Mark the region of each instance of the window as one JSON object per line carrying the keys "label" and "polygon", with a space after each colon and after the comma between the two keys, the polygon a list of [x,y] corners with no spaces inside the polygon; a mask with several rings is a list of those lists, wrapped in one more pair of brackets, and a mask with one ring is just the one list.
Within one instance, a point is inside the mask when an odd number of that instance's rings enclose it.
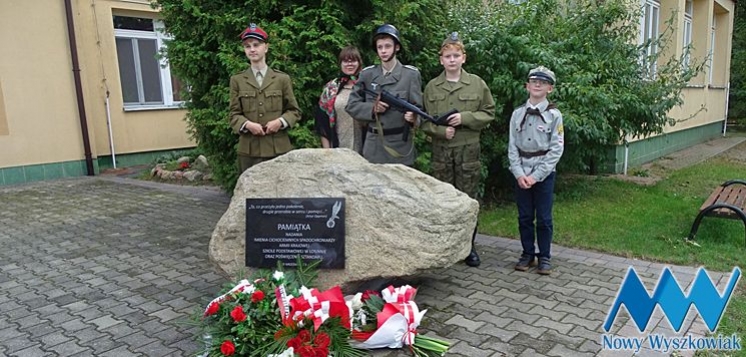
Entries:
{"label": "window", "polygon": [[643,15],[641,19],[641,34],[640,39],[641,43],[647,43],[646,51],[642,62],[647,71],[648,78],[655,78],[657,62],[655,57],[657,54],[658,48],[656,41],[659,36],[659,28],[660,6],[659,1],[653,0],[643,0]]}
{"label": "window", "polygon": [[708,52],[709,62],[709,69],[708,84],[713,84],[713,74],[714,70],[713,65],[715,61],[714,57],[715,53],[716,27],[716,17],[713,18],[711,32],[711,36],[710,47]]}
{"label": "window", "polygon": [[179,80],[171,75],[167,61],[158,58],[158,51],[164,47],[164,40],[168,39],[163,32],[164,24],[161,20],[120,16],[115,15],[113,19],[120,78],[122,90],[123,101],[126,108],[179,105],[181,100],[179,92],[182,86]]}
{"label": "window", "polygon": [[691,54],[692,32],[692,24],[693,4],[693,0],[687,0],[685,3],[684,21],[683,32],[683,49],[684,53],[683,64],[685,68],[689,68]]}

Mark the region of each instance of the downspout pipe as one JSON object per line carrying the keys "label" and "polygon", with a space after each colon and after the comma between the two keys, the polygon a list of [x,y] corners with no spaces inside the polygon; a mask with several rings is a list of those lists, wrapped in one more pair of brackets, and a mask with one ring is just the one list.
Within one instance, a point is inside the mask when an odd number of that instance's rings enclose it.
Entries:
{"label": "downspout pipe", "polygon": [[79,61],[77,50],[77,46],[74,28],[74,21],[71,0],[64,0],[67,24],[68,35],[70,47],[76,95],[83,142],[87,173],[88,176],[95,176],[94,168],[86,115],[83,96],[82,81],[81,81]]}
{"label": "downspout pipe", "polygon": [[726,86],[725,93],[725,98],[726,100],[725,105],[725,109],[724,114],[725,112],[725,118],[723,126],[722,135],[724,138],[726,135],[728,119],[729,98],[730,85],[729,81]]}

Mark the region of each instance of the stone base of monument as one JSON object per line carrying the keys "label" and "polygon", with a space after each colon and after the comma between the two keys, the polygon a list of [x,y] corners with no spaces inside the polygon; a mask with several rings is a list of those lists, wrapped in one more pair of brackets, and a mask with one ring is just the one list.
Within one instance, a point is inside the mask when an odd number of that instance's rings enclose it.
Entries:
{"label": "stone base of monument", "polygon": [[346,291],[361,291],[360,287],[376,289],[394,282],[416,282],[418,273],[459,263],[469,254],[472,233],[476,225],[479,208],[478,202],[454,188],[414,169],[398,164],[370,164],[355,152],[347,149],[299,149],[253,167],[242,174],[238,181],[231,203],[214,230],[209,247],[210,259],[228,274],[233,275],[240,271],[251,274],[255,268],[246,268],[246,199],[295,198],[345,198],[345,269],[319,270],[316,287],[323,290],[339,284]]}

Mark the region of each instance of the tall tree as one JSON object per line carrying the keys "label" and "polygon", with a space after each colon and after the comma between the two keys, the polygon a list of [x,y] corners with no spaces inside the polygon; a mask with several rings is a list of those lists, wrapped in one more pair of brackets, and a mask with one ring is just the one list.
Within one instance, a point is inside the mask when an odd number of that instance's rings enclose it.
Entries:
{"label": "tall tree", "polygon": [[[702,69],[703,58],[687,67],[682,65],[682,56],[663,57],[670,45],[672,30],[669,26],[658,38],[638,45],[640,10],[625,0],[578,0],[570,2],[557,0],[529,0],[520,2],[481,0],[461,0],[449,12],[451,20],[464,32],[467,49],[466,69],[479,75],[486,80],[496,98],[500,118],[484,133],[482,141],[485,161],[492,170],[492,178],[505,178],[507,131],[510,115],[515,107],[524,103],[528,96],[524,86],[529,69],[538,65],[548,66],[557,74],[558,82],[549,99],[557,104],[564,116],[566,151],[560,163],[561,167],[593,173],[603,162],[610,146],[622,143],[627,135],[641,137],[661,133],[664,127],[675,122],[668,115],[669,110],[682,102],[681,91],[692,77]],[[658,46],[658,53],[647,55],[646,48],[652,45]],[[655,76],[650,73],[649,63],[657,63]]]}
{"label": "tall tree", "polygon": [[746,125],[746,26],[746,9],[742,6],[736,6],[732,44],[732,53],[730,71],[730,85],[728,113],[729,119],[736,119],[740,125]]}
{"label": "tall tree", "polygon": [[392,23],[401,31],[404,50],[400,56],[403,63],[418,66],[424,78],[430,78],[438,71],[437,52],[440,41],[448,31],[442,27],[446,20],[445,0],[420,0],[414,1],[372,0],[350,1],[342,0],[316,1],[260,0],[155,0],[154,5],[159,8],[166,24],[166,30],[172,37],[164,54],[178,77],[188,83],[189,92],[185,94],[188,109],[187,120],[190,132],[212,161],[216,180],[227,190],[232,189],[237,179],[236,152],[237,136],[231,132],[227,120],[229,95],[228,82],[231,75],[245,70],[248,66],[237,35],[253,21],[269,33],[268,66],[289,73],[303,116],[300,125],[289,132],[296,147],[318,147],[318,139],[311,129],[313,125],[312,114],[324,83],[338,73],[337,56],[341,48],[349,44],[357,45],[362,51],[367,64],[372,64],[376,57],[372,47],[371,36],[376,27],[384,23]]}

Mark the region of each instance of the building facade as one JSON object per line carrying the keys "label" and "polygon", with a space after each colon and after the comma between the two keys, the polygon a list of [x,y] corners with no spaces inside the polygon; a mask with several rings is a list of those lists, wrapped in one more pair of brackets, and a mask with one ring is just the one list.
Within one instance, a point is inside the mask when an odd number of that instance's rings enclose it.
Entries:
{"label": "building facade", "polygon": [[194,147],[194,143],[186,132],[185,111],[181,106],[178,80],[172,76],[166,62],[157,58],[157,50],[163,46],[162,22],[148,0],[72,0],[56,1],[30,0],[7,0],[1,2],[0,43],[3,53],[0,59],[0,185],[93,174],[114,165],[113,157],[120,166],[148,162],[164,151]]}
{"label": "building facade", "polygon": [[[684,57],[686,62],[705,61],[705,70],[694,78],[682,92],[683,104],[672,109],[668,114],[676,120],[676,124],[665,128],[663,134],[645,138],[627,137],[628,144],[614,147],[610,153],[606,171],[623,172],[626,167],[637,166],[690,146],[721,136],[726,132],[727,114],[727,102],[729,85],[731,49],[735,11],[735,2],[731,0],[640,0],[643,11],[640,21],[640,43],[651,38],[655,38],[667,28],[670,19],[674,37],[669,53],[661,53],[660,61],[664,61],[672,56]],[[656,64],[651,62],[649,72],[654,76]],[[647,51],[656,51],[655,46],[650,46]],[[686,49],[690,49],[688,56]]]}

